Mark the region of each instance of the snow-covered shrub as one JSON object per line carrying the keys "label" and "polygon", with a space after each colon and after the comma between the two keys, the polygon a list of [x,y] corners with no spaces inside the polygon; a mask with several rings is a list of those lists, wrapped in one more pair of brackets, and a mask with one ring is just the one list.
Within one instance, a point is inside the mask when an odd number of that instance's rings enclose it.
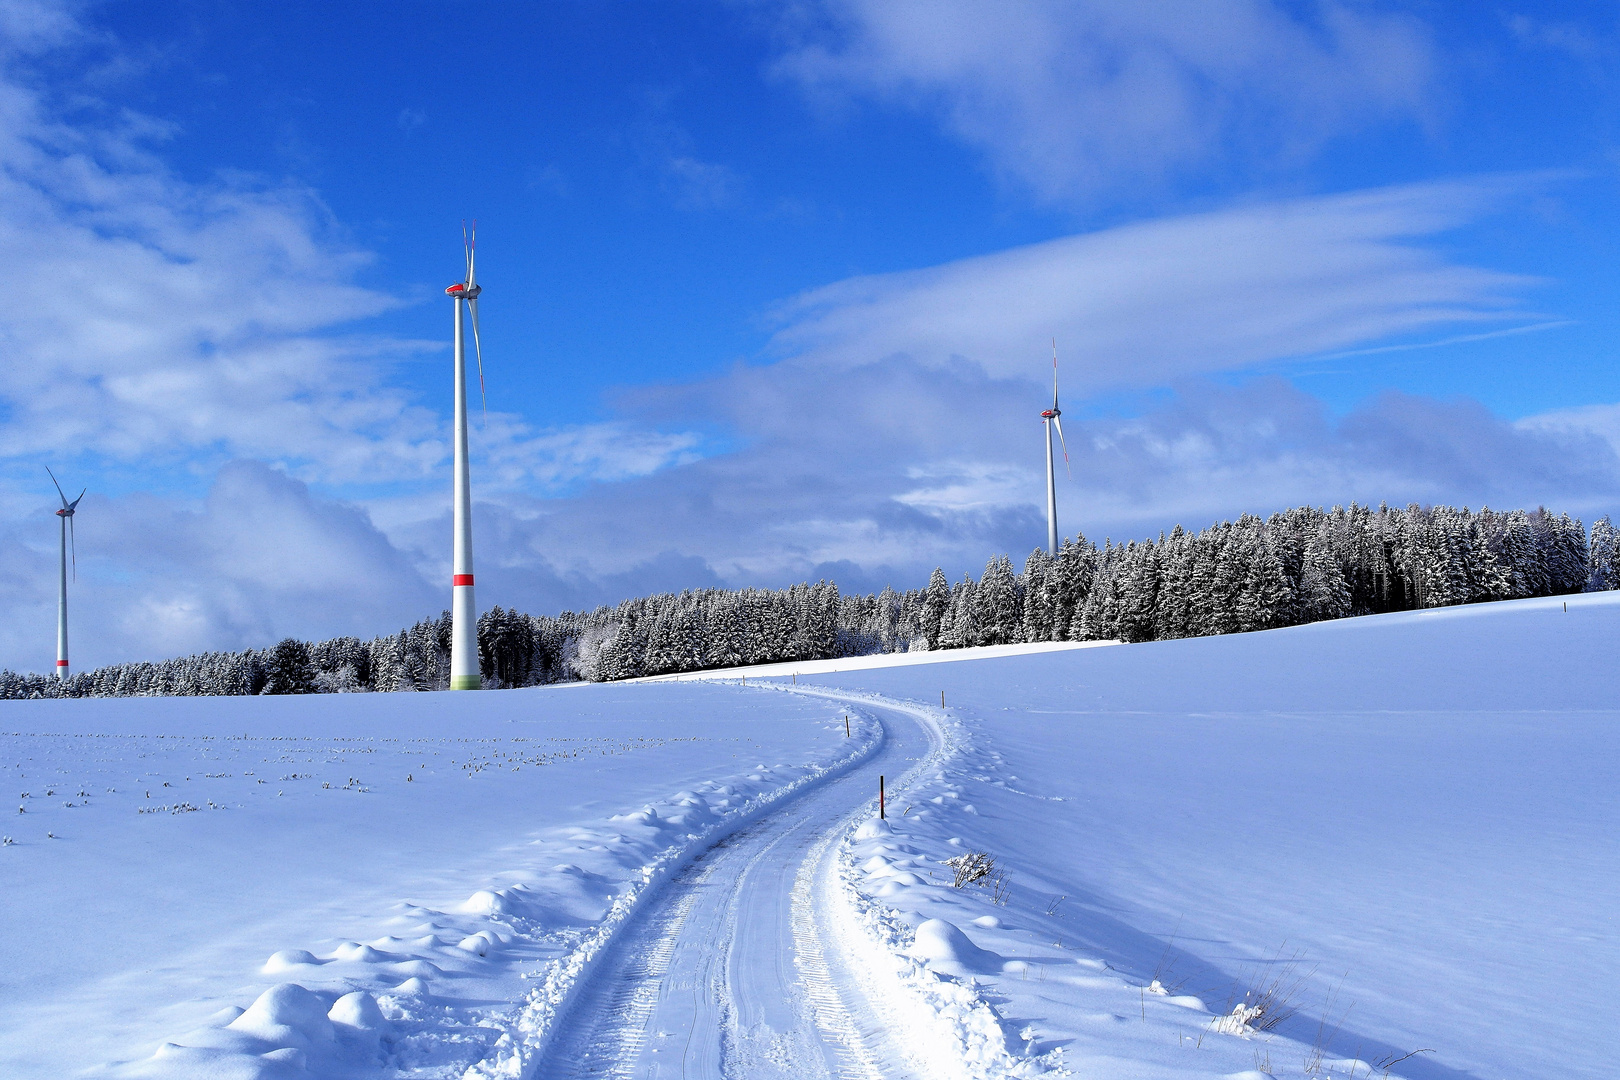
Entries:
{"label": "snow-covered shrub", "polygon": [[980,851],[971,851],[944,861],[953,871],[953,887],[959,889],[971,884],[991,877],[996,871],[995,859],[989,853]]}

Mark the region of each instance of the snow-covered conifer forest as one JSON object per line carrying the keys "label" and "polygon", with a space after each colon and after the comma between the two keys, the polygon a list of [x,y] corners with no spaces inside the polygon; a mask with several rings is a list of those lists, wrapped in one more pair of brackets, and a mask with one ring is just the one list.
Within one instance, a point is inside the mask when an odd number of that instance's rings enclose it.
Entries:
{"label": "snow-covered conifer forest", "polygon": [[[1263,630],[1358,615],[1604,590],[1620,586],[1620,535],[1605,516],[1588,530],[1566,514],[1444,507],[1373,508],[1353,505],[1328,511],[1302,506],[1263,519],[1249,514],[1193,534],[1178,527],[1167,536],[1098,548],[1082,536],[1065,542],[1056,558],[1037,548],[1019,573],[1007,555],[990,559],[981,577],[951,583],[940,569],[923,588],[848,596],[826,581],[783,589],[701,590],[636,598],[588,612],[535,616],[493,607],[479,619],[479,649],[486,686],[517,687],[575,680],[602,681],[766,663],[1030,642],[1104,640],[1142,642]],[[289,639],[273,647],[113,665],[75,675],[64,684],[46,676],[0,671],[0,698],[160,695],[237,695],[444,689],[448,686],[450,619],[448,612],[369,642],[347,636],[308,644]]]}

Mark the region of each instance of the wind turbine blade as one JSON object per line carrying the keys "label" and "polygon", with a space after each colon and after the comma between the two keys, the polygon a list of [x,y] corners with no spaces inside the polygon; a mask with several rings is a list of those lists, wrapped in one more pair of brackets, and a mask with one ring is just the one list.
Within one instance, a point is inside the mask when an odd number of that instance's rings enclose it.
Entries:
{"label": "wind turbine blade", "polygon": [[81,490],[81,495],[74,500],[68,507],[69,510],[75,510],[77,506],[84,496],[87,491],[87,487]]}
{"label": "wind turbine blade", "polygon": [[70,509],[68,502],[65,495],[55,477],[53,472],[46,466],[48,474],[51,478],[59,493],[64,509]]}
{"label": "wind turbine blade", "polygon": [[1054,337],[1053,342],[1054,393],[1053,407],[1055,411],[1058,407],[1058,373],[1057,350],[1056,343]]}
{"label": "wind turbine blade", "polygon": [[471,251],[468,234],[467,221],[463,219],[462,224],[464,255],[464,262],[466,265],[466,274],[470,275],[471,271]]}
{"label": "wind turbine blade", "polygon": [[474,219],[467,241],[467,285],[470,290],[475,284],[476,226],[476,219]]}
{"label": "wind turbine blade", "polygon": [[1063,436],[1060,417],[1055,416],[1052,418],[1056,427],[1063,453],[1066,471],[1070,479],[1072,479],[1072,473],[1066,448],[1066,443]]}
{"label": "wind turbine blade", "polygon": [[477,298],[472,296],[468,301],[471,317],[480,385],[481,402],[483,407],[484,417],[484,422],[487,428],[487,398],[485,390],[484,375],[482,370]]}
{"label": "wind turbine blade", "polygon": [[68,520],[70,536],[70,549],[72,553],[73,578],[76,582],[76,531],[74,525],[74,519],[73,515],[68,515]]}

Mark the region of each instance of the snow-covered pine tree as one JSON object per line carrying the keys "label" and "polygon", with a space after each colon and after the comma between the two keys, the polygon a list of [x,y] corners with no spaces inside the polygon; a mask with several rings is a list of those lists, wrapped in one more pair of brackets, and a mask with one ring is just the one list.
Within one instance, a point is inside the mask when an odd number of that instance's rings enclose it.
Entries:
{"label": "snow-covered pine tree", "polygon": [[373,640],[369,649],[374,688],[379,691],[388,692],[404,689],[401,684],[409,681],[405,669],[401,644],[401,635],[387,635]]}
{"label": "snow-covered pine tree", "polygon": [[1098,553],[1094,545],[1081,534],[1077,534],[1073,541],[1065,540],[1060,549],[1057,560],[1058,596],[1053,620],[1055,640],[1074,640],[1072,635],[1080,608],[1090,593],[1098,559]]}
{"label": "snow-covered pine tree", "polygon": [[1186,636],[1202,636],[1222,632],[1216,628],[1223,599],[1218,595],[1219,559],[1221,538],[1216,528],[1212,527],[1188,538],[1188,567]]}
{"label": "snow-covered pine tree", "polygon": [[1037,548],[1026,559],[1023,575],[1023,607],[1021,625],[1022,641],[1035,642],[1054,640],[1054,617],[1058,591],[1058,585],[1055,561],[1045,549]]}
{"label": "snow-covered pine tree", "polygon": [[1238,595],[1236,615],[1237,628],[1241,631],[1258,631],[1287,625],[1288,617],[1295,604],[1295,596],[1282,561],[1273,549],[1265,528],[1257,517],[1245,515],[1237,525],[1247,563]]}
{"label": "snow-covered pine tree", "polygon": [[1088,595],[1075,614],[1070,630],[1070,640],[1109,640],[1117,637],[1120,605],[1118,574],[1121,549],[1116,549],[1106,537],[1104,549],[1099,553],[1094,568]]}
{"label": "snow-covered pine tree", "polygon": [[1551,536],[1548,548],[1549,585],[1553,595],[1563,595],[1583,591],[1589,575],[1589,566],[1586,533],[1583,524],[1564,513],[1555,518],[1542,509]]}
{"label": "snow-covered pine tree", "polygon": [[930,650],[945,647],[941,641],[942,625],[952,602],[952,589],[942,569],[936,566],[931,575],[924,597],[920,624],[920,630]]}
{"label": "snow-covered pine tree", "polygon": [[1158,593],[1159,563],[1157,546],[1151,542],[1133,542],[1127,544],[1113,578],[1118,584],[1118,600],[1115,636],[1126,642],[1140,642],[1153,640]]}
{"label": "snow-covered pine tree", "polygon": [[1206,634],[1224,634],[1241,630],[1238,613],[1241,594],[1248,579],[1248,566],[1253,551],[1246,543],[1247,538],[1230,523],[1222,522],[1214,537],[1214,557],[1213,577],[1204,607],[1206,619],[1202,632]]}
{"label": "snow-covered pine tree", "polygon": [[[884,589],[873,599],[860,625],[861,636],[869,641],[880,651],[885,653],[905,651],[907,643],[901,633],[900,627],[904,604],[903,597],[890,586],[885,585]],[[845,597],[846,601],[857,598]]]}
{"label": "snow-covered pine tree", "polygon": [[1601,591],[1620,588],[1620,530],[1616,530],[1607,515],[1603,515],[1593,523],[1590,534],[1588,591]]}
{"label": "snow-covered pine tree", "polygon": [[1304,550],[1299,601],[1302,620],[1307,622],[1345,617],[1351,613],[1351,591],[1343,573],[1333,554],[1330,527],[1325,520],[1306,543]]}
{"label": "snow-covered pine tree", "polygon": [[1498,533],[1497,554],[1507,569],[1514,598],[1524,598],[1548,595],[1550,588],[1550,579],[1546,569],[1545,556],[1530,517],[1522,511],[1512,511],[1505,515]]}
{"label": "snow-covered pine tree", "polygon": [[315,692],[314,669],[311,663],[308,646],[304,642],[291,638],[286,638],[275,647],[267,670],[267,678],[261,693],[271,695],[306,694]]}
{"label": "snow-covered pine tree", "polygon": [[1511,582],[1507,573],[1489,542],[1485,516],[1488,511],[1482,510],[1481,514],[1473,516],[1466,524],[1466,543],[1469,549],[1468,562],[1470,574],[1470,589],[1469,602],[1485,602],[1506,599],[1511,596]]}
{"label": "snow-covered pine tree", "polygon": [[1191,574],[1192,570],[1191,547],[1186,533],[1178,523],[1168,537],[1161,536],[1158,559],[1159,569],[1158,596],[1153,615],[1152,637],[1157,640],[1168,640],[1189,636]]}
{"label": "snow-covered pine tree", "polygon": [[942,623],[940,647],[945,649],[969,647],[978,643],[981,630],[978,620],[979,608],[976,597],[977,585],[970,575],[965,575],[962,581],[953,586],[951,605],[946,618]]}
{"label": "snow-covered pine tree", "polygon": [[976,638],[970,643],[976,645],[996,645],[1017,642],[1021,636],[1021,609],[1016,582],[1010,559],[1004,555],[993,558],[987,563],[984,575],[975,590],[976,610]]}

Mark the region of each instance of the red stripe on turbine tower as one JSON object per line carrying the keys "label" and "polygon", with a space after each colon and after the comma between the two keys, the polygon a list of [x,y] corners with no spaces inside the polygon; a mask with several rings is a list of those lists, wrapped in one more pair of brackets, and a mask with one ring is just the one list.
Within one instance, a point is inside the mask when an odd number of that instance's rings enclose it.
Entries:
{"label": "red stripe on turbine tower", "polygon": [[460,586],[474,586],[474,575],[470,574],[457,574],[453,576],[453,587]]}
{"label": "red stripe on turbine tower", "polygon": [[62,659],[56,661],[56,666],[60,667],[64,667],[68,666],[69,662],[68,660]]}

